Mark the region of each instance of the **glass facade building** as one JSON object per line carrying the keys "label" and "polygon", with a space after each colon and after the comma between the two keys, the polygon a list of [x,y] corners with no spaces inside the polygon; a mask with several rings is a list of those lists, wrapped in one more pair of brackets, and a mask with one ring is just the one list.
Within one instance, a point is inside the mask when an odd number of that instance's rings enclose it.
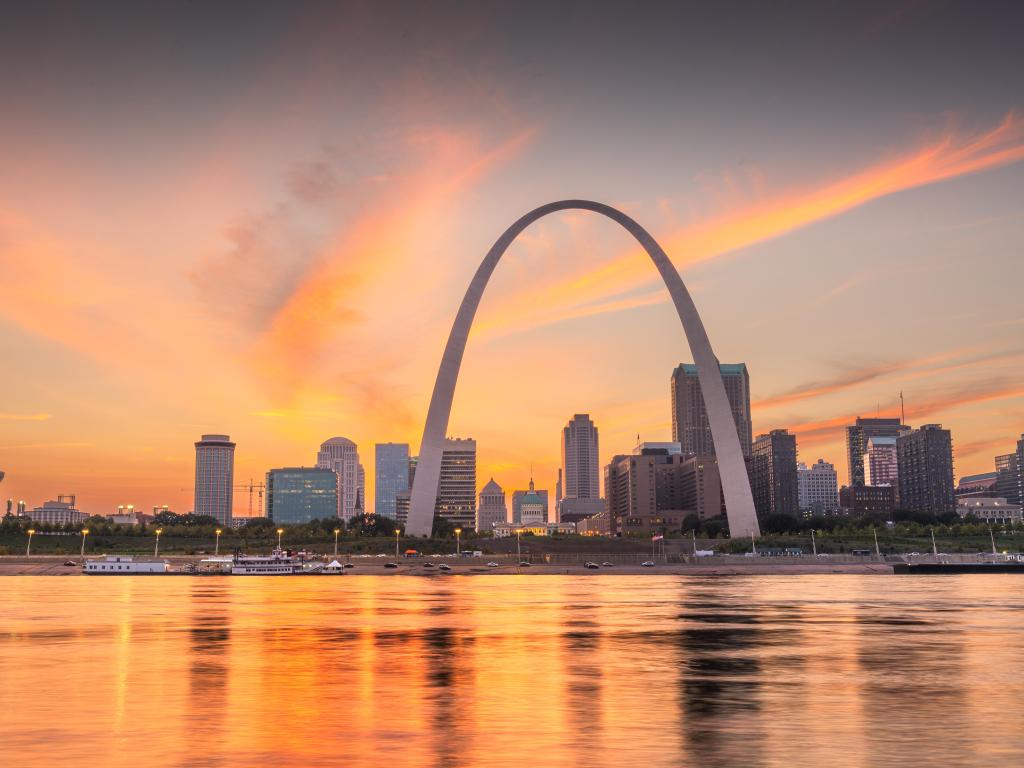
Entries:
{"label": "glass facade building", "polygon": [[277,524],[300,524],[322,519],[335,519],[337,515],[337,477],[333,470],[322,468],[282,468],[270,470],[267,474],[266,488],[267,496],[267,517]]}
{"label": "glass facade building", "polygon": [[410,468],[409,445],[402,443],[386,443],[375,445],[375,501],[374,510],[377,515],[396,520],[396,499],[398,494],[410,490]]}

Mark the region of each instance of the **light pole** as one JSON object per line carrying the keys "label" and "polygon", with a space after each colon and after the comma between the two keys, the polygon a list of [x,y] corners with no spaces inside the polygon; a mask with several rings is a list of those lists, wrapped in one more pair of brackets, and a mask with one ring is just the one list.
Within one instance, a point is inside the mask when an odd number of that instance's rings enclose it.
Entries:
{"label": "light pole", "polygon": [[936,556],[938,555],[936,542],[934,532],[933,526],[930,530],[933,548],[933,555]]}
{"label": "light pole", "polygon": [[396,540],[395,545],[395,549],[396,565],[399,559],[399,542],[400,530],[396,528],[395,531],[395,536]]}
{"label": "light pole", "polygon": [[337,558],[338,554],[338,541],[340,530],[339,528],[334,528],[333,532],[334,534],[334,557]]}
{"label": "light pole", "polygon": [[283,528],[278,528],[276,531],[278,538],[277,550],[282,550],[282,536],[284,531]]}
{"label": "light pole", "polygon": [[35,534],[35,530],[31,528],[27,530],[28,540],[26,552],[26,557],[30,556],[31,548],[32,536]]}
{"label": "light pole", "polygon": [[222,529],[219,528],[215,530],[215,557],[219,555],[219,539],[222,533]]}
{"label": "light pole", "polygon": [[159,545],[159,541],[162,530],[160,527],[155,530],[156,539],[155,540],[154,557],[158,557]]}
{"label": "light pole", "polygon": [[996,556],[997,552],[996,547],[994,539],[994,535],[992,526],[989,526],[990,532],[990,537],[992,548],[992,554]]}
{"label": "light pole", "polygon": [[811,532],[811,536],[812,548],[813,556],[817,556],[816,542],[814,529],[812,527]]}
{"label": "light pole", "polygon": [[877,534],[877,529],[873,527],[873,533],[876,553],[876,557],[880,557],[880,551],[878,539]]}
{"label": "light pole", "polygon": [[516,529],[517,543],[517,563],[521,561],[521,550],[520,546],[521,540],[521,529]]}
{"label": "light pole", "polygon": [[81,541],[81,547],[80,556],[84,558],[84,553],[86,538],[89,533],[89,529],[84,527],[81,531],[82,540]]}
{"label": "light pole", "polygon": [[454,530],[457,540],[457,557],[461,556],[460,544],[461,528],[455,528]]}

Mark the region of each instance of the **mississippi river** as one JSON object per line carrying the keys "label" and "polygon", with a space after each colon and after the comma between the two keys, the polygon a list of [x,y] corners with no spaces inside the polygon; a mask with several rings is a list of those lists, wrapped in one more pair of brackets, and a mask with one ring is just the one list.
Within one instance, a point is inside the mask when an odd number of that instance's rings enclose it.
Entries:
{"label": "mississippi river", "polygon": [[598,578],[565,576],[387,577],[8,577],[0,583],[0,762],[5,766],[422,766],[973,766],[1024,765],[1024,577],[1012,575],[679,577],[602,575]]}

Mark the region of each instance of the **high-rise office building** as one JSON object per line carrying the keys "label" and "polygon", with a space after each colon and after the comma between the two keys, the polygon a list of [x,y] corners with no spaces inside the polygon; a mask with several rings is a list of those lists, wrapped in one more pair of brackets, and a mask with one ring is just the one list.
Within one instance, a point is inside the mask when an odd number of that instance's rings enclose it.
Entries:
{"label": "high-rise office building", "polygon": [[[680,443],[683,455],[716,456],[709,422],[695,364],[681,364],[673,372],[671,380],[672,424],[673,441]],[[745,363],[735,364],[720,364],[720,370],[737,429],[741,448],[745,457],[751,456],[752,436],[749,375]]]}
{"label": "high-rise office building", "polygon": [[796,438],[786,430],[773,430],[754,439],[752,450],[752,455],[749,467],[752,492],[758,515],[763,518],[774,514],[797,515],[799,510],[799,498],[797,472],[797,457]]}
{"label": "high-rise office building", "polygon": [[563,429],[561,449],[562,461],[562,491],[565,499],[599,499],[601,494],[599,464],[599,445],[598,430],[587,414],[575,414]]}
{"label": "high-rise office building", "polygon": [[818,515],[832,514],[837,511],[839,504],[838,479],[834,465],[819,458],[817,462],[809,467],[803,463],[797,464],[798,498],[800,512]]}
{"label": "high-rise office building", "polygon": [[337,517],[337,480],[335,472],[329,468],[272,468],[266,475],[267,517],[276,524],[296,524]]}
{"label": "high-rise office building", "polygon": [[479,504],[477,512],[476,530],[481,532],[492,531],[495,524],[507,522],[508,516],[506,502],[506,496],[504,490],[491,478],[481,491],[479,495]]}
{"label": "high-rise office building", "polygon": [[409,445],[404,443],[378,443],[375,447],[375,499],[374,510],[377,515],[396,520],[396,498],[399,493],[410,490],[410,479],[409,474],[410,466]]}
{"label": "high-rise office building", "polygon": [[476,478],[477,450],[476,441],[472,439],[445,438],[434,516],[443,518],[466,531],[474,530],[476,522]]}
{"label": "high-rise office building", "polygon": [[872,436],[867,439],[866,450],[863,456],[864,476],[864,484],[872,486],[889,485],[898,488],[898,467],[896,443],[897,437]]}
{"label": "high-rise office building", "polygon": [[898,474],[899,489],[898,500],[900,508],[932,514],[945,514],[956,510],[954,487],[952,441],[950,431],[936,424],[928,424],[897,438]]}
{"label": "high-rise office building", "polygon": [[195,445],[196,454],[195,467],[194,514],[214,517],[221,526],[230,526],[232,521],[233,499],[233,466],[235,443],[231,442],[228,435],[214,434],[204,434]]}
{"label": "high-rise office building", "polygon": [[868,447],[868,440],[873,437],[883,437],[896,438],[910,431],[910,427],[903,425],[899,418],[864,418],[858,417],[853,425],[846,427],[846,434],[849,474],[849,486],[856,486],[865,485],[865,477],[864,456]]}
{"label": "high-rise office building", "polygon": [[1009,504],[1021,505],[1024,501],[1024,434],[1018,442],[1015,452],[995,457],[995,466],[996,478],[994,486],[994,496],[1006,498]]}
{"label": "high-rise office building", "polygon": [[334,437],[321,444],[316,463],[317,468],[330,469],[337,474],[337,517],[348,521],[353,516],[357,497],[365,498],[365,475],[360,461],[356,443],[344,437]]}
{"label": "high-rise office building", "polygon": [[[686,461],[711,465],[715,460],[711,457],[685,457],[670,453],[664,449],[642,449],[639,454],[614,456],[604,468],[604,498],[611,535],[647,534],[671,530],[679,530],[686,515],[697,510],[688,508],[683,496],[692,495],[688,505],[697,507],[696,488],[685,488],[682,466]],[[721,500],[717,506],[721,512]]]}

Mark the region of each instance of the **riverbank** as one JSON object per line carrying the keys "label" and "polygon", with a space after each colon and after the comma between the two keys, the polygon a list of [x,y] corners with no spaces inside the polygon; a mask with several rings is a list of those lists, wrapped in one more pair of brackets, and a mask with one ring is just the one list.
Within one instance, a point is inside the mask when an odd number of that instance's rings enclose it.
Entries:
{"label": "riverbank", "polygon": [[[804,562],[778,561],[768,558],[739,562],[660,563],[646,568],[638,563],[615,563],[595,569],[587,568],[581,563],[549,563],[521,566],[514,562],[499,562],[498,567],[490,567],[479,558],[447,560],[450,570],[440,570],[434,562],[430,568],[427,560],[402,560],[397,568],[386,568],[385,561],[374,558],[355,562],[353,567],[346,570],[344,576],[411,576],[431,578],[449,578],[453,576],[494,575],[731,575],[791,575],[836,573],[843,574],[893,574],[893,564],[885,562],[830,562],[826,559]],[[8,556],[0,558],[0,576],[82,576],[81,558],[38,556],[28,557]],[[172,567],[172,573],[159,575],[194,575],[183,573],[185,565],[200,563],[200,557],[171,556],[163,559]]]}

